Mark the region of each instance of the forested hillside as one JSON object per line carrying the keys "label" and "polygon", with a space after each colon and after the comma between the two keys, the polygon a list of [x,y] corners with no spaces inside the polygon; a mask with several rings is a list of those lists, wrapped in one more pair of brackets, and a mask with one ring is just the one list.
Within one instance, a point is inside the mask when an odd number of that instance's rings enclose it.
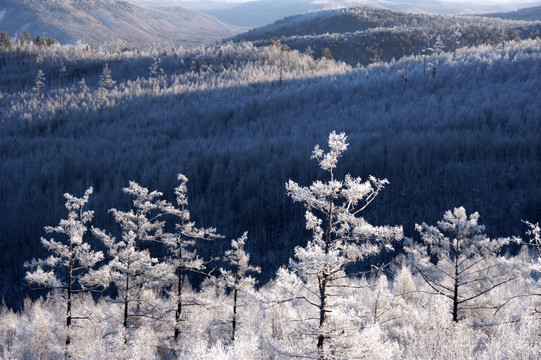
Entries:
{"label": "forested hillside", "polygon": [[[16,306],[25,296],[22,262],[43,255],[38,243],[44,226],[56,223],[64,214],[62,193],[82,194],[91,185],[95,191],[88,205],[95,211],[94,224],[119,234],[108,208],[127,209],[132,201],[122,191],[130,179],[163,193],[172,202],[177,172],[182,172],[191,179],[188,188],[194,218],[203,226],[216,227],[220,233],[235,239],[247,230],[252,240],[246,245],[254,263],[262,267],[260,281],[264,284],[293,253],[294,246],[307,242],[302,208],[287,199],[284,184],[291,178],[306,184],[321,174],[307,159],[313,146],[333,130],[348,132],[351,145],[339,169],[364,178],[370,174],[391,181],[365,217],[375,224],[401,224],[407,237],[413,235],[415,222],[434,223],[444,211],[460,205],[482,214],[489,236],[520,235],[526,230],[522,220],[537,221],[541,215],[539,119],[541,115],[540,74],[540,43],[538,39],[460,48],[454,52],[408,57],[396,61],[355,68],[334,60],[319,58],[278,45],[256,46],[250,43],[232,43],[186,49],[169,47],[149,52],[130,51],[118,52],[108,48],[93,49],[86,46],[43,46],[14,40],[2,47],[0,55],[1,166],[0,185],[1,296]],[[222,254],[229,244],[218,240],[211,246],[201,246],[200,252],[205,258]]]}
{"label": "forested hillside", "polygon": [[313,51],[320,57],[324,49],[328,48],[335,59],[346,62],[352,66],[359,64],[365,66],[373,62],[397,60],[405,56],[429,54],[433,52],[453,52],[459,48],[490,44],[494,45],[507,41],[519,39],[534,38],[541,35],[541,22],[506,20],[476,16],[449,16],[406,13],[368,7],[354,7],[342,9],[323,11],[293,16],[284,19],[267,26],[251,30],[233,38],[240,41],[250,41],[265,46],[272,40],[278,40],[299,51]]}
{"label": "forested hillside", "polygon": [[491,14],[487,14],[486,16],[502,18],[502,19],[519,20],[541,20],[541,6],[536,6],[532,7],[528,7],[516,11],[508,12],[503,12]]}
{"label": "forested hillside", "polygon": [[54,39],[63,44],[73,44],[80,42],[96,47],[107,45],[115,45],[120,49],[126,47],[148,47],[154,44],[170,42],[179,45],[199,44],[216,41],[240,32],[237,27],[222,23],[212,16],[178,6],[150,6],[127,0],[8,0],[0,2],[0,31],[5,31],[11,36],[24,36],[26,32],[30,36]]}

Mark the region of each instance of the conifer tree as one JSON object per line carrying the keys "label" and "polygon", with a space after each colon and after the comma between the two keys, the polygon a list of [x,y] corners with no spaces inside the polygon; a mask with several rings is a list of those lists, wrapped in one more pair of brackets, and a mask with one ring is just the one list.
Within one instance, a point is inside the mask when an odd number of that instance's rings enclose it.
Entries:
{"label": "conifer tree", "polygon": [[[491,239],[484,233],[485,227],[478,222],[480,215],[476,212],[468,216],[464,207],[459,207],[445,213],[443,219],[434,226],[416,224],[415,228],[420,233],[423,243],[417,245],[411,242],[405,249],[412,255],[414,267],[434,292],[451,300],[452,304],[452,320],[457,322],[465,317],[464,311],[471,309],[470,304],[479,300],[493,290],[513,280],[518,276],[517,269],[513,261],[498,255],[503,247],[513,242],[520,242],[519,238],[505,238]],[[498,306],[485,297],[483,307]],[[438,262],[431,262],[434,257]]]}
{"label": "conifer tree", "polygon": [[213,240],[221,237],[214,228],[197,228],[194,223],[190,218],[190,213],[187,208],[188,204],[187,187],[188,179],[184,174],[179,174],[177,178],[180,182],[179,186],[175,188],[176,201],[178,208],[170,204],[162,204],[162,209],[166,214],[173,215],[177,220],[175,232],[171,233],[167,233],[163,235],[163,240],[169,251],[170,255],[169,261],[171,266],[172,273],[176,278],[175,284],[176,288],[175,300],[176,304],[174,338],[176,344],[179,340],[181,329],[181,322],[183,307],[185,304],[185,299],[183,293],[183,283],[184,277],[187,272],[203,272],[205,267],[205,262],[198,255],[194,247],[196,244],[197,240]]}
{"label": "conifer tree", "polygon": [[107,63],[101,73],[99,82],[98,97],[99,105],[101,105],[107,96],[107,95],[112,88],[113,90],[114,84],[115,86],[116,81],[112,80],[111,73],[111,72]]}
{"label": "conifer tree", "polygon": [[6,31],[2,31],[1,33],[0,31],[0,46],[5,47],[3,48],[10,49],[13,45],[12,41],[11,39]]}
{"label": "conifer tree", "polygon": [[[71,331],[72,321],[80,318],[73,315],[72,308],[73,296],[79,293],[107,287],[108,283],[107,277],[103,276],[102,270],[94,270],[95,266],[104,258],[102,251],[94,251],[84,239],[93,216],[93,211],[83,211],[93,190],[89,188],[81,199],[65,193],[66,205],[68,212],[68,219],[62,219],[57,227],[45,227],[46,232],[64,235],[65,241],[58,241],[53,238],[49,240],[41,238],[42,245],[52,254],[46,259],[34,259],[24,265],[36,270],[26,273],[26,280],[32,284],[36,284],[48,289],[58,289],[66,292],[66,349],[68,354],[71,341]],[[44,270],[51,267],[49,271]]]}
{"label": "conifer tree", "polygon": [[232,270],[228,270],[220,269],[225,281],[226,287],[232,290],[233,294],[233,307],[232,330],[232,341],[234,341],[238,320],[238,308],[242,306],[239,297],[241,292],[247,292],[253,290],[256,280],[252,277],[246,275],[249,273],[261,273],[261,268],[249,264],[250,256],[245,252],[244,247],[249,234],[246,231],[241,237],[236,240],[232,240],[231,245],[232,249],[225,252],[224,260],[231,266]]}
{"label": "conifer tree", "polygon": [[334,60],[334,58],[333,58],[331,50],[328,48],[324,48],[323,51],[323,55],[324,59],[329,60]]}
{"label": "conifer tree", "polygon": [[161,208],[165,202],[157,199],[163,194],[156,191],[149,192],[149,190],[130,180],[129,186],[122,190],[132,196],[134,209],[128,211],[110,210],[122,231],[122,239],[118,240],[114,237],[99,229],[93,229],[94,234],[104,242],[112,259],[108,265],[111,280],[117,287],[123,308],[122,321],[125,332],[125,343],[128,343],[132,328],[138,328],[140,324],[136,319],[148,318],[153,320],[161,316],[161,311],[155,307],[155,296],[157,291],[171,282],[171,270],[168,264],[152,257],[148,249],[142,249],[142,243],[149,241],[159,241],[163,231],[164,222],[156,220],[162,215]]}
{"label": "conifer tree", "polygon": [[162,68],[160,68],[161,59],[159,57],[155,58],[152,64],[149,68],[150,72],[150,79],[153,93],[157,91],[158,87],[158,77],[159,75],[163,75],[164,72]]}
{"label": "conifer tree", "polygon": [[87,86],[85,78],[83,78],[78,82],[79,88],[80,90],[82,95],[85,96],[88,91],[88,86]]}
{"label": "conifer tree", "polygon": [[332,132],[329,136],[328,143],[330,150],[326,154],[318,145],[313,149],[312,158],[317,160],[322,170],[328,172],[329,178],[328,182],[316,181],[309,187],[302,187],[290,179],[286,186],[287,191],[294,201],[303,203],[306,209],[306,228],[312,231],[313,236],[306,246],[295,248],[295,259],[290,262],[290,267],[300,278],[309,295],[303,296],[307,303],[317,308],[319,313],[317,325],[313,330],[317,337],[317,350],[319,358],[326,358],[328,350],[324,344],[343,333],[343,324],[328,325],[328,318],[332,312],[333,306],[338,306],[335,301],[337,295],[338,283],[347,277],[345,273],[347,266],[377,254],[384,248],[392,249],[391,241],[403,239],[402,227],[378,226],[371,225],[360,215],[377,196],[388,182],[371,176],[365,181],[347,174],[344,180],[335,179],[334,173],[338,160],[348,146],[345,133]]}
{"label": "conifer tree", "polygon": [[534,248],[535,248],[537,254],[541,261],[541,228],[538,222],[534,224],[532,223],[527,221],[523,221],[528,227],[526,234],[530,236],[529,245],[530,245]]}
{"label": "conifer tree", "polygon": [[38,97],[39,97],[41,93],[41,89],[45,86],[45,79],[46,81],[45,75],[41,69],[39,69],[35,79],[35,86],[34,84],[33,90],[36,91]]}

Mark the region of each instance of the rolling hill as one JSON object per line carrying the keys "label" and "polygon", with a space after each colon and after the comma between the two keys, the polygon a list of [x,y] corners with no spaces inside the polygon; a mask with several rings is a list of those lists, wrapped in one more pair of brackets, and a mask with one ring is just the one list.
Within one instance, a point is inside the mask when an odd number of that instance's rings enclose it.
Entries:
{"label": "rolling hill", "polygon": [[484,16],[503,18],[501,19],[520,20],[541,20],[541,6],[536,6],[534,7],[530,7],[521,9],[516,11],[500,13],[488,14]]}
{"label": "rolling hill", "polygon": [[128,1],[88,0],[9,0],[0,5],[0,29],[14,35],[28,31],[34,36],[39,35],[55,39],[62,43],[75,43],[79,41],[95,46],[110,43],[118,43],[128,46],[141,46],[169,42],[186,45],[212,42],[235,34],[239,29],[234,26],[223,24],[212,16],[177,6],[149,6]]}
{"label": "rolling hill", "polygon": [[208,0],[191,1],[173,0],[136,0],[139,2],[152,5],[173,4],[208,13],[229,24],[252,28],[264,26],[286,17],[319,10],[343,8],[355,6],[369,6],[389,10],[416,13],[441,14],[450,14],[454,15],[493,12],[502,12],[516,10],[522,7],[532,6],[533,2],[528,0],[504,1],[495,2],[444,0],[308,0],[262,0],[242,2],[228,2]]}
{"label": "rolling hill", "polygon": [[251,30],[233,37],[234,41],[250,41],[265,46],[272,40],[279,40],[293,49],[304,51],[308,48],[313,51],[316,57],[320,57],[324,48],[329,48],[334,58],[352,65],[367,65],[374,62],[396,60],[412,54],[430,54],[434,48],[438,38],[441,42],[439,51],[454,51],[459,48],[465,48],[482,44],[495,44],[515,39],[534,38],[541,35],[541,22],[510,20],[469,15],[465,16],[438,15],[400,12],[365,6],[339,9],[324,10],[288,17],[267,26]]}

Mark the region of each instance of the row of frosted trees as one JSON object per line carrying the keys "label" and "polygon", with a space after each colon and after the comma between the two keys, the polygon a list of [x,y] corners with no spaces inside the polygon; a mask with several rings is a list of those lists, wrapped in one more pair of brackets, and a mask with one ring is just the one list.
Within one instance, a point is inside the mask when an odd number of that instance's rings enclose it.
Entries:
{"label": "row of frosted trees", "polygon": [[[93,212],[85,209],[92,193],[92,187],[80,198],[65,194],[68,218],[45,230],[59,238],[42,238],[42,245],[51,253],[49,257],[28,262],[26,280],[35,286],[51,290],[49,307],[57,311],[56,322],[49,320],[48,330],[53,340],[36,347],[43,352],[30,352],[30,344],[18,341],[25,333],[14,325],[15,314],[4,309],[0,317],[6,330],[0,334],[5,340],[0,350],[6,358],[98,358],[106,356],[117,358],[202,358],[206,357],[251,358],[365,358],[422,357],[422,345],[410,337],[451,336],[456,358],[472,356],[505,357],[509,352],[491,353],[505,335],[540,337],[540,327],[531,321],[538,315],[535,303],[537,285],[531,274],[539,270],[540,227],[528,222],[531,247],[515,257],[509,254],[511,244],[521,245],[520,238],[489,239],[485,234],[477,213],[468,215],[463,207],[448,211],[436,226],[416,225],[421,241],[405,240],[405,255],[399,255],[393,264],[372,264],[373,270],[361,273],[352,271],[359,262],[370,263],[371,258],[383,251],[393,251],[393,244],[403,239],[402,226],[373,226],[361,216],[389,181],[370,177],[366,180],[348,175],[339,180],[334,173],[339,159],[348,146],[345,133],[329,135],[327,152],[316,145],[312,155],[329,178],[304,187],[291,180],[286,185],[287,194],[305,207],[306,228],[312,232],[312,238],[303,246],[298,246],[289,264],[279,269],[273,281],[256,291],[254,276],[260,269],[251,265],[244,249],[248,233],[233,241],[221,262],[202,259],[195,250],[199,246],[210,246],[221,237],[214,228],[198,228],[189,216],[187,193],[188,178],[181,174],[174,204],[161,199],[163,195],[132,182],[123,191],[133,198],[133,208],[127,211],[109,210],[120,228],[119,237],[91,226]],[[424,308],[424,324],[415,329],[424,333],[415,335],[407,319],[419,313]],[[205,279],[198,290],[185,281],[188,272],[202,273]],[[477,344],[470,349],[458,343],[473,331],[481,331],[485,337],[476,334]],[[28,299],[22,315],[42,311],[42,299],[33,304]],[[526,353],[539,351],[538,344],[526,342],[513,351]],[[91,235],[102,241],[106,253],[91,248],[87,240]],[[108,289],[113,289],[96,303],[88,293]],[[432,351],[445,357],[444,343],[433,343]],[[395,273],[391,287],[385,271]],[[437,330],[426,327],[431,321]]]}

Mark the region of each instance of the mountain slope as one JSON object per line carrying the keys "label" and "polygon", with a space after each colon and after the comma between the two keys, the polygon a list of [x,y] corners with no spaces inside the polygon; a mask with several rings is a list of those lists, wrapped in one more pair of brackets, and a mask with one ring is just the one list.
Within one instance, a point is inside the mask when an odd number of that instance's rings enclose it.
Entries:
{"label": "mountain slope", "polygon": [[[178,171],[189,177],[191,215],[202,227],[213,226],[228,238],[250,231],[252,260],[269,276],[290,258],[294,247],[306,238],[303,208],[287,199],[284,184],[291,178],[304,185],[319,177],[309,157],[314,145],[327,137],[331,130],[348,132],[350,147],[340,162],[340,177],[346,172],[364,177],[370,174],[392,182],[365,214],[370,222],[381,224],[403,224],[407,236],[413,236],[414,223],[434,223],[446,209],[464,205],[468,211],[479,211],[492,236],[523,235],[521,219],[537,222],[541,217],[541,147],[539,141],[541,110],[541,39],[468,49],[437,56],[437,73],[424,71],[424,57],[414,56],[391,63],[358,68],[323,59],[316,60],[296,50],[283,54],[277,46],[256,47],[248,43],[198,47],[161,56],[162,76],[152,76],[148,69],[155,60],[151,52],[141,51],[141,56],[86,50],[84,46],[41,49],[31,45],[19,52],[0,49],[0,58],[5,62],[0,71],[0,297],[9,297],[9,291],[24,274],[23,260],[44,256],[38,253],[44,225],[54,224],[65,215],[63,193],[81,194],[91,185],[95,189],[90,206],[95,212],[95,227],[113,229],[109,208],[129,209],[132,201],[120,190],[131,180],[165,193],[171,202]],[[106,63],[117,86],[105,93],[99,89],[99,77]],[[225,241],[217,241],[198,252],[204,258],[220,256],[229,244]],[[33,90],[37,70],[43,70],[47,81],[40,94]],[[58,70],[60,62],[66,65],[67,73],[61,77]],[[83,90],[79,85],[83,76],[89,89]]]}
{"label": "mountain slope", "polygon": [[224,24],[209,15],[179,7],[158,7],[141,5],[128,1],[89,0],[58,0],[54,1],[32,0],[10,0],[3,5],[0,5],[0,13],[4,14],[0,19],[0,28],[12,35],[28,31],[33,35],[40,35],[56,39],[62,43],[74,43],[80,40],[95,46],[110,42],[120,42],[130,46],[143,46],[158,42],[170,41],[179,44],[188,44],[212,42],[239,32],[236,27]]}
{"label": "mountain slope", "polygon": [[316,10],[322,10],[332,8],[341,8],[355,6],[371,6],[389,10],[419,13],[446,14],[451,14],[455,15],[473,13],[499,12],[515,10],[521,7],[531,6],[531,1],[523,0],[492,2],[484,2],[468,0],[294,0],[262,0],[250,1],[236,4],[232,2],[222,2],[210,0],[189,1],[173,0],[136,0],[139,2],[156,5],[167,4],[175,4],[192,9],[208,13],[227,23],[245,27],[258,27],[267,25],[284,17],[296,15]]}
{"label": "mountain slope", "polygon": [[381,60],[389,61],[413,54],[430,53],[436,42],[440,38],[443,51],[454,51],[459,48],[484,44],[494,44],[521,38],[534,38],[541,35],[541,22],[507,20],[475,16],[463,16],[414,14],[364,6],[341,9],[326,10],[288,17],[267,26],[252,30],[234,37],[234,41],[253,41],[259,45],[266,45],[273,39],[280,39],[292,49],[303,51],[309,47],[315,52],[315,57],[320,57],[324,48],[329,48],[335,59],[354,65],[358,63],[365,65]]}
{"label": "mountain slope", "polygon": [[531,7],[522,9],[515,11],[503,13],[488,14],[484,16],[503,18],[501,19],[520,20],[541,20],[541,6]]}
{"label": "mountain slope", "polygon": [[207,10],[205,12],[209,13],[222,21],[229,24],[234,24],[238,26],[250,27],[252,28],[266,25],[285,17],[297,14],[305,13],[312,10],[319,10],[324,7],[320,4],[316,4],[311,0],[300,0],[293,2],[286,0],[265,0],[243,3],[231,8]]}

